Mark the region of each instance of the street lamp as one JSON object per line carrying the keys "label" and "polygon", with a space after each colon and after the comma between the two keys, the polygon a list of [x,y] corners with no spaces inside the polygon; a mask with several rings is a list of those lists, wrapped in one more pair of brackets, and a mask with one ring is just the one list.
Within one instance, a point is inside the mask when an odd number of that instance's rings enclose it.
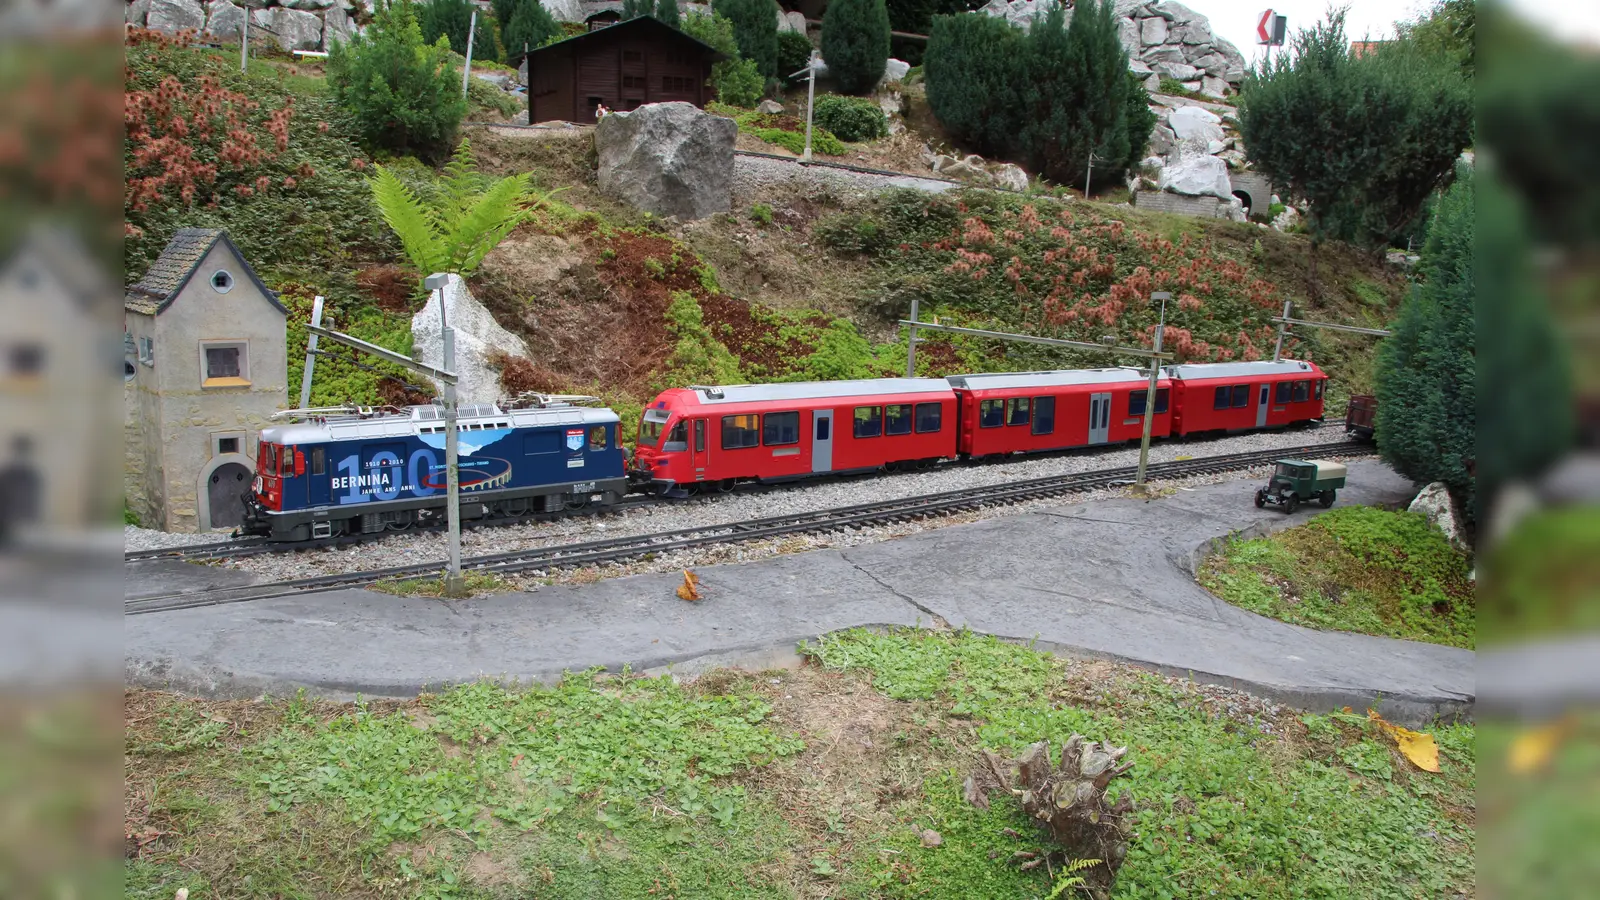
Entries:
{"label": "street lamp", "polygon": [[[456,386],[453,380],[443,383],[446,430],[447,510],[449,554],[449,567],[444,579],[443,592],[446,597],[458,597],[464,593],[464,581],[461,570],[458,440],[458,414]],[[454,372],[454,329],[447,324],[443,291],[451,277],[446,274],[434,274],[425,278],[425,287],[438,298],[443,345],[443,369]]]}
{"label": "street lamp", "polygon": [[1159,319],[1154,334],[1153,350],[1157,356],[1151,357],[1149,378],[1139,460],[1135,485],[1135,490],[1143,491],[1145,486],[1149,447],[1152,435],[1153,419],[1157,402],[1157,385],[1160,369],[1160,354],[1162,347],[1166,303],[1171,297],[1170,292],[1152,292],[1151,302],[1159,301],[1161,305]]}

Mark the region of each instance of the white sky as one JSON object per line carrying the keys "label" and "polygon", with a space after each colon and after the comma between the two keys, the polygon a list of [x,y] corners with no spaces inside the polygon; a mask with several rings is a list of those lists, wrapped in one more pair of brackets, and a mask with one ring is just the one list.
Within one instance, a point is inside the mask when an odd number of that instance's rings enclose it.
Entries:
{"label": "white sky", "polygon": [[[1191,8],[1207,16],[1214,31],[1233,42],[1250,62],[1255,63],[1264,49],[1256,41],[1255,27],[1263,12],[1269,8],[1286,17],[1290,36],[1323,18],[1331,5],[1347,5],[1346,32],[1353,41],[1366,36],[1379,40],[1394,36],[1393,23],[1398,19],[1412,19],[1432,5],[1428,0],[1316,0],[1182,0]],[[1559,37],[1600,46],[1600,0],[1502,0],[1526,19]]]}

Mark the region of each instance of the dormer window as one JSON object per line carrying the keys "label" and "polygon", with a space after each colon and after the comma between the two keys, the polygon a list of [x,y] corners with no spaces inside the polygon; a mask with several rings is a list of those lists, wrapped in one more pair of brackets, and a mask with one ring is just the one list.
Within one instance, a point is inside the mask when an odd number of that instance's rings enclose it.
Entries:
{"label": "dormer window", "polygon": [[234,278],[228,271],[219,269],[211,277],[210,282],[213,289],[219,293],[225,294],[231,290],[234,285]]}

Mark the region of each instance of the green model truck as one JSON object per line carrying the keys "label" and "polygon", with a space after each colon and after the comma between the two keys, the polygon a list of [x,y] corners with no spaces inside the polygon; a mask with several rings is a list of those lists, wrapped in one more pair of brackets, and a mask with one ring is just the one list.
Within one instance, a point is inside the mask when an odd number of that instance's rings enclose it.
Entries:
{"label": "green model truck", "polygon": [[1331,507],[1335,501],[1337,489],[1346,486],[1347,467],[1341,463],[1325,460],[1282,459],[1278,461],[1268,484],[1255,493],[1255,506],[1262,508],[1269,504],[1282,506],[1286,513],[1292,513],[1301,502],[1319,501],[1324,508]]}

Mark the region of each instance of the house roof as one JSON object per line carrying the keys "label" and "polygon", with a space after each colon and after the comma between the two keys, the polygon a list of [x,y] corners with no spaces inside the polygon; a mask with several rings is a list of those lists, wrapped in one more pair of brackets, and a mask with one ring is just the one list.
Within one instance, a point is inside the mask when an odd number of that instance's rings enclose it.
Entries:
{"label": "house roof", "polygon": [[730,58],[725,54],[703,42],[650,16],[641,16],[593,31],[589,31],[533,49],[526,54],[519,53],[512,55],[506,63],[514,67],[518,66],[525,56],[534,57],[557,48],[569,47],[580,42],[595,40],[603,35],[615,35],[619,30],[652,30],[661,35],[669,35],[676,39],[689,42],[709,53],[715,62]]}
{"label": "house roof", "polygon": [[211,228],[182,228],[177,231],[161,254],[139,281],[127,289],[125,296],[125,310],[154,316],[164,311],[193,276],[199,265],[218,241],[225,242],[253,283],[276,308],[287,313],[277,294],[264,285],[239,249],[224,230]]}
{"label": "house roof", "polygon": [[115,283],[107,277],[105,267],[89,253],[76,233],[68,229],[50,226],[36,226],[28,233],[12,255],[0,263],[0,277],[22,266],[32,265],[49,273],[84,311],[97,313],[106,309],[103,305],[113,293]]}

